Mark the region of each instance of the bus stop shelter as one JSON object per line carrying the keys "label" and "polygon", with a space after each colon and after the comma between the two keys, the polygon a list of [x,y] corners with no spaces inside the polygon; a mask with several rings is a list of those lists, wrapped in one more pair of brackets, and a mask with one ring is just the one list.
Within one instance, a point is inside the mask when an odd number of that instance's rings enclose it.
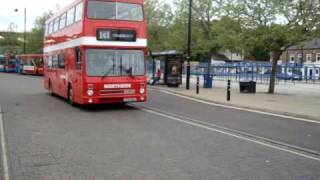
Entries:
{"label": "bus stop shelter", "polygon": [[182,75],[184,59],[183,53],[175,51],[159,51],[155,52],[151,52],[150,55],[152,58],[152,76],[154,80],[156,72],[160,69],[163,74],[163,83],[168,86],[173,87],[178,87],[181,83],[182,85]]}

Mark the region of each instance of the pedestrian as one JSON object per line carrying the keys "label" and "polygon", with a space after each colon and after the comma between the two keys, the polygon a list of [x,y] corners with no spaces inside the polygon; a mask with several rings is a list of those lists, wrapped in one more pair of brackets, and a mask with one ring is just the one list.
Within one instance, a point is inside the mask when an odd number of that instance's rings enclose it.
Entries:
{"label": "pedestrian", "polygon": [[161,71],[159,68],[156,73],[156,75],[152,83],[152,86],[156,84],[154,83],[157,83],[161,78]]}

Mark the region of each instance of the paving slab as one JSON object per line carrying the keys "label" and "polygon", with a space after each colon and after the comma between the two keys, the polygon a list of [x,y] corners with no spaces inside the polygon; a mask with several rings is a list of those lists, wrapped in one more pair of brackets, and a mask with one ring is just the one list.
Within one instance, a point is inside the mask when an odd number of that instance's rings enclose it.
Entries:
{"label": "paving slab", "polygon": [[233,82],[231,86],[231,101],[226,101],[227,93],[227,82],[223,81],[215,81],[212,89],[206,89],[202,87],[203,82],[201,81],[200,93],[196,95],[196,89],[195,80],[191,79],[191,90],[185,90],[185,83],[178,88],[170,88],[166,86],[152,86],[151,88],[168,91],[174,93],[212,102],[240,107],[257,110],[260,110],[268,112],[281,114],[310,119],[320,121],[320,85],[286,84],[277,85],[275,94],[267,94],[268,86],[257,84],[257,93],[253,94],[240,93],[238,83]]}

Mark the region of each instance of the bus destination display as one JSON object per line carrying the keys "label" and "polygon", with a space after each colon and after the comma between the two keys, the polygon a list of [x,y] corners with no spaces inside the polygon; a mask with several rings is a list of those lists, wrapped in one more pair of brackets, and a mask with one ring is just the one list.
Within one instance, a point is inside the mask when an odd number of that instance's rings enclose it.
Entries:
{"label": "bus destination display", "polygon": [[120,41],[131,42],[135,42],[136,40],[136,32],[133,30],[124,30],[106,29],[98,29],[97,32],[97,40],[104,41]]}

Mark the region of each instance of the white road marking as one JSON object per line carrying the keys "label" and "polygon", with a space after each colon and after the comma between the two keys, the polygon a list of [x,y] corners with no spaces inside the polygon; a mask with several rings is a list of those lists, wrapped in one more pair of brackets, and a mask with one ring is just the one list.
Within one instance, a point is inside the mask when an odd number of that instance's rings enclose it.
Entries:
{"label": "white road marking", "polygon": [[257,110],[243,108],[230,105],[216,104],[218,103],[209,102],[195,98],[190,97],[174,93],[163,90],[157,90],[159,91],[168,94],[172,95],[186,99],[194,101],[201,103],[224,108],[233,109],[243,111],[260,114],[277,117],[283,118],[290,119],[312,123],[320,124],[320,121],[304,118],[302,118],[286,115],[279,114],[267,112],[265,112]]}
{"label": "white road marking", "polygon": [[211,127],[198,123],[182,119],[172,116],[155,111],[141,107],[140,109],[146,112],[163,117],[177,121],[183,123],[196,127],[197,127],[211,131],[216,132],[233,137],[243,140],[251,142],[267,147],[285,152],[296,155],[302,157],[318,161],[320,161],[320,158],[319,158],[305,154],[287,149],[270,144],[259,141],[245,137],[235,134],[225,131],[221,130]]}
{"label": "white road marking", "polygon": [[5,135],[4,129],[4,125],[2,115],[3,111],[2,113],[1,105],[0,107],[0,126],[1,142],[2,153],[3,167],[3,176],[4,180],[10,180],[9,171],[8,161],[7,150]]}

